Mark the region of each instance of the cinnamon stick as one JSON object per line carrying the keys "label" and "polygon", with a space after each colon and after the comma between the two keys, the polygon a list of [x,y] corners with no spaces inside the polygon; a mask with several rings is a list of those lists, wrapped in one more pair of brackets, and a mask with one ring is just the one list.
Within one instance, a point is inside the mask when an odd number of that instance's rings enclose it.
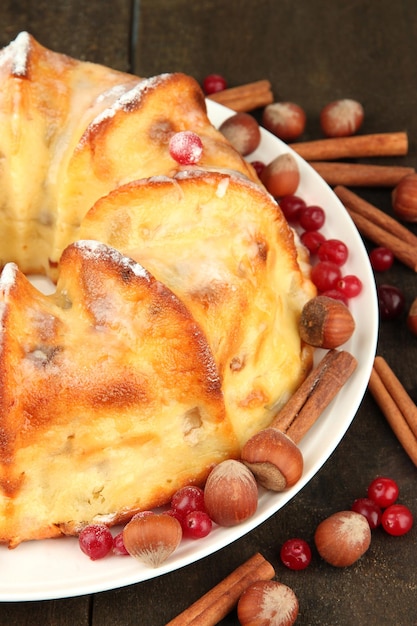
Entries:
{"label": "cinnamon stick", "polygon": [[329,350],[323,358],[307,377],[290,399],[280,411],[272,422],[271,426],[287,434],[295,443],[299,442],[342,387],[356,368],[357,362],[354,356],[345,350]]}
{"label": "cinnamon stick", "polygon": [[345,158],[378,157],[376,156],[402,156],[407,154],[408,150],[408,135],[404,132],[395,132],[391,133],[386,133],[350,136],[315,140],[316,141],[301,142],[289,144],[291,148],[307,161],[333,160]]}
{"label": "cinnamon stick", "polygon": [[343,185],[358,187],[395,187],[402,178],[408,174],[415,173],[415,169],[411,167],[377,165],[357,163],[346,163],[327,161],[312,161],[310,164],[330,186]]}
{"label": "cinnamon stick", "polygon": [[417,236],[395,219],[362,198],[342,185],[339,185],[334,188],[334,191],[345,207],[361,215],[370,221],[379,226],[388,232],[405,241],[417,247]]}
{"label": "cinnamon stick", "polygon": [[261,554],[257,553],[243,564],[236,569],[228,576],[175,618],[166,624],[166,626],[214,626],[230,612],[236,604],[243,591],[253,583],[260,580],[271,580],[275,574],[274,568]]}
{"label": "cinnamon stick", "polygon": [[384,230],[360,215],[348,210],[351,217],[359,231],[363,236],[369,239],[379,246],[385,247],[391,250],[396,258],[417,273],[417,250],[407,243],[394,236],[390,233]]}
{"label": "cinnamon stick", "polygon": [[209,95],[208,98],[232,109],[237,112],[247,112],[272,103],[274,99],[271,87],[271,83],[267,80],[260,80],[224,90]]}
{"label": "cinnamon stick", "polygon": [[405,389],[385,360],[381,357],[376,357],[370,378],[368,388],[400,443],[414,464],[417,466],[417,408]]}
{"label": "cinnamon stick", "polygon": [[415,271],[417,271],[417,237],[409,230],[396,220],[347,189],[342,186],[337,186],[334,190],[335,194],[339,197],[361,234],[375,243],[380,246],[384,246],[392,250],[395,257],[400,261]]}

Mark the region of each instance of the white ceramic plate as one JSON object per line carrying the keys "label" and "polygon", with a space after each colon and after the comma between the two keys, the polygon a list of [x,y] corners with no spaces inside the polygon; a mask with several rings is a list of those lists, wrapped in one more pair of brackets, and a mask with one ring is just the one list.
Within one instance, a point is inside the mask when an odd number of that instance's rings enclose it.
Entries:
{"label": "white ceramic plate", "polygon": [[[231,529],[217,528],[205,539],[198,541],[184,541],[174,555],[162,566],[153,570],[128,557],[112,557],[93,562],[80,552],[76,538],[67,538],[26,543],[13,550],[0,547],[0,601],[24,601],[54,599],[105,591],[147,580],[188,565],[226,546],[252,530],[280,509],[301,490],[318,471],[339,443],[354,417],[365,392],[373,361],[377,338],[377,303],[373,275],[365,248],[355,227],[338,199],[313,169],[295,154],[301,171],[301,182],[297,193],[309,203],[322,205],[326,212],[325,235],[341,238],[351,251],[345,273],[358,274],[364,285],[362,294],[351,302],[351,310],[357,322],[357,328],[352,338],[345,346],[358,360],[357,370],[316,424],[300,443],[305,462],[305,470],[302,479],[291,489],[283,493],[262,492],[256,515],[245,523]],[[263,131],[261,146],[249,158],[268,162],[289,148],[270,133]],[[232,114],[230,110],[209,101],[208,105],[210,117],[216,126]],[[43,286],[42,279],[36,286]]]}

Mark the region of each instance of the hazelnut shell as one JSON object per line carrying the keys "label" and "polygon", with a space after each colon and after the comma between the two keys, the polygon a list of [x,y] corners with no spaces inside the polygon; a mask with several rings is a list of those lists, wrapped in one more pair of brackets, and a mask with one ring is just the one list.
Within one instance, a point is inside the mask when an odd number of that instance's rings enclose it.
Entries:
{"label": "hazelnut shell", "polygon": [[355,329],[355,321],[349,309],[342,301],[325,296],[316,296],[307,302],[304,306],[302,310],[299,322],[299,331],[301,339],[306,343],[314,347],[326,349],[333,349],[340,346],[350,339]]}
{"label": "hazelnut shell", "polygon": [[321,522],[318,526],[315,533],[314,539],[316,547],[321,557],[328,563],[336,567],[344,567],[349,566],[356,562],[369,548],[371,540],[371,531],[368,522],[364,516],[352,510],[348,510],[335,513]]}

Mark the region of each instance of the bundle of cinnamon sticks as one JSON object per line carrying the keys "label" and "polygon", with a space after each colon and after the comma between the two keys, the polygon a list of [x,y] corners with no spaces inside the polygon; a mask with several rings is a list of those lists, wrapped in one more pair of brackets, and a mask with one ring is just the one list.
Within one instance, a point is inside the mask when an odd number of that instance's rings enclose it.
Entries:
{"label": "bundle of cinnamon sticks", "polygon": [[417,270],[417,236],[399,222],[378,208],[362,199],[356,194],[343,186],[339,185],[334,188],[334,191],[344,205],[356,226],[361,233],[375,244],[389,248],[397,259],[409,267],[416,272]]}
{"label": "bundle of cinnamon sticks", "polygon": [[403,448],[417,468],[417,407],[396,375],[386,361],[382,356],[377,356],[374,361],[374,364],[369,383],[369,390],[377,403]]}

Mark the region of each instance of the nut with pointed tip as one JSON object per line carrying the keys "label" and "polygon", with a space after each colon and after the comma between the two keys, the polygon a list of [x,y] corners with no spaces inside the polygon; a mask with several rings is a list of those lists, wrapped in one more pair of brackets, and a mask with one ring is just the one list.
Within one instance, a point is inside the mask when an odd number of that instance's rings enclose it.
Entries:
{"label": "nut with pointed tip", "polygon": [[219,130],[239,153],[244,157],[255,151],[261,140],[261,131],[258,123],[251,114],[244,112],[238,112],[225,120],[220,126]]}
{"label": "nut with pointed tip", "polygon": [[302,476],[304,464],[303,456],[299,448],[290,437],[276,428],[269,427],[251,437],[242,448],[241,457],[247,467],[254,473],[259,484],[264,488],[276,491],[282,491],[295,485]]}
{"label": "nut with pointed tip", "polygon": [[237,610],[238,619],[241,626],[292,626],[295,622],[297,618],[299,610],[299,603],[296,595],[292,589],[286,585],[277,581],[259,581],[252,584],[243,592],[238,601]]}
{"label": "nut with pointed tip", "polygon": [[339,300],[325,296],[320,295],[309,300],[304,306],[301,312],[299,323],[299,331],[301,339],[306,343],[312,346],[327,349],[333,349],[340,346],[350,339],[355,329],[355,321],[350,311],[346,305]]}
{"label": "nut with pointed tip", "polygon": [[328,563],[336,567],[344,567],[349,566],[356,562],[369,548],[371,540],[371,532],[369,524],[366,518],[361,514],[350,510],[335,513],[321,522],[318,526],[315,533],[314,539],[316,547],[321,557]]}
{"label": "nut with pointed tip", "polygon": [[407,326],[410,331],[415,335],[417,335],[417,298],[415,298],[412,303],[409,310],[407,317]]}
{"label": "nut with pointed tip", "polygon": [[204,499],[206,510],[210,518],[218,525],[228,527],[236,525],[246,520],[256,512],[258,503],[258,488],[255,478],[250,470],[240,461],[229,459],[217,464],[210,473],[206,482],[204,492]]}
{"label": "nut with pointed tip", "polygon": [[285,196],[294,194],[298,187],[300,180],[300,172],[295,157],[290,153],[284,153],[272,160],[263,170],[261,174],[261,180],[264,185],[270,194],[276,198],[280,198]]}
{"label": "nut with pointed tip", "polygon": [[363,107],[358,101],[347,98],[331,102],[324,106],[320,113],[320,125],[323,132],[327,137],[345,137],[353,135],[358,131],[362,124],[364,119],[364,111]]}
{"label": "nut with pointed tip", "polygon": [[262,125],[268,130],[284,141],[295,141],[304,132],[306,125],[306,114],[303,108],[297,104],[292,102],[274,102],[265,107],[262,114]]}
{"label": "nut with pointed tip", "polygon": [[392,192],[392,203],[394,212],[399,219],[409,222],[417,222],[417,173],[411,173],[402,178]]}
{"label": "nut with pointed tip", "polygon": [[176,550],[182,539],[182,530],[180,522],[174,517],[164,514],[149,514],[151,515],[136,516],[126,525],[123,531],[123,541],[126,549],[130,555],[150,566],[155,568],[159,566]]}

